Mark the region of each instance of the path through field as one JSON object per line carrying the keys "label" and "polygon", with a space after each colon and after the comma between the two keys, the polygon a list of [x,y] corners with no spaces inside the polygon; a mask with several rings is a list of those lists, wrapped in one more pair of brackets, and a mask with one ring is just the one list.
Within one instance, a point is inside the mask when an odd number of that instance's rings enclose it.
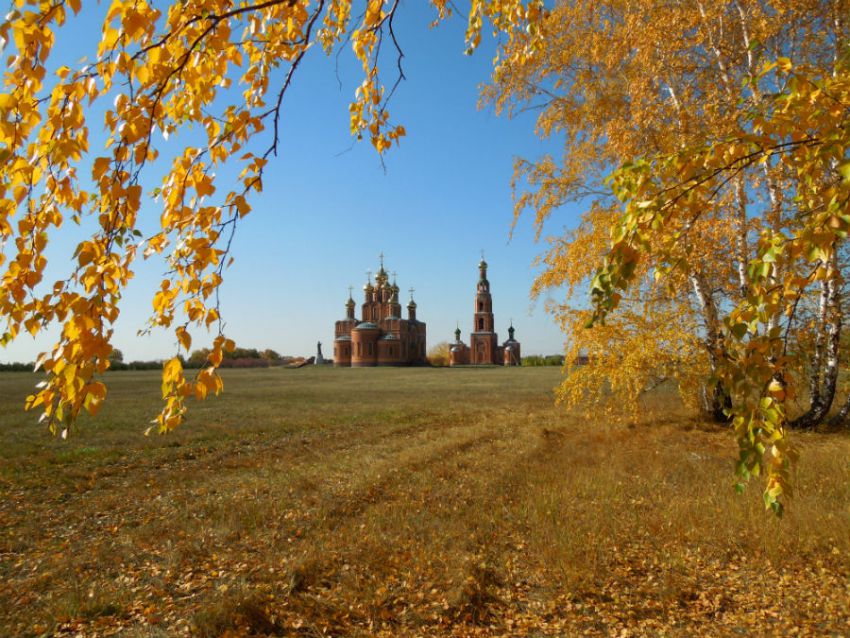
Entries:
{"label": "path through field", "polygon": [[158,380],[154,373],[112,373],[108,406],[69,442],[51,441],[18,407],[34,376],[0,374],[0,635],[165,637],[174,635],[365,636],[779,635],[847,635],[850,624],[850,438],[838,435],[803,436],[798,495],[781,523],[762,511],[758,484],[742,497],[731,492],[734,446],[728,433],[689,420],[662,394],[647,405],[647,422],[628,426],[571,415],[552,405],[551,390],[558,380],[557,369],[339,370],[315,369],[230,371],[224,397],[194,407],[186,427],[171,436],[141,436],[156,408]]}

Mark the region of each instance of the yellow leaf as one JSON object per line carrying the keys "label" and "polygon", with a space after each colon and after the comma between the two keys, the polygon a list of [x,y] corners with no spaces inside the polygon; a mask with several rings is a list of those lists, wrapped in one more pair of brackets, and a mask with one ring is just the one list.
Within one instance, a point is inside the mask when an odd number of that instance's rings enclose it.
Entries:
{"label": "yellow leaf", "polygon": [[0,109],[11,109],[15,107],[17,103],[16,98],[12,94],[6,93],[0,93]]}
{"label": "yellow leaf", "polygon": [[184,349],[188,352],[190,349],[192,340],[190,335],[182,325],[176,329],[176,334],[179,342]]}
{"label": "yellow leaf", "polygon": [[94,181],[99,181],[100,179],[105,173],[109,168],[111,164],[111,159],[106,157],[97,157],[93,163],[92,174]]}
{"label": "yellow leaf", "polygon": [[163,367],[163,382],[173,382],[182,376],[182,363],[178,357],[174,357],[165,363]]}

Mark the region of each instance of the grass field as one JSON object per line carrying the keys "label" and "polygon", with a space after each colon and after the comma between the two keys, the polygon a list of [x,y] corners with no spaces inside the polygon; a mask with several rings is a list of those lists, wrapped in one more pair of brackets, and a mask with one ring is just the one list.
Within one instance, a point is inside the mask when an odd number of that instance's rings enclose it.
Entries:
{"label": "grass field", "polygon": [[757,484],[741,497],[732,492],[734,445],[729,433],[691,419],[662,395],[651,398],[644,423],[618,425],[578,418],[551,404],[558,369],[338,369],[225,371],[226,395],[193,407],[188,423],[172,436],[141,436],[158,405],[157,373],[112,373],[109,399],[97,420],[86,420],[70,442],[51,440],[20,407],[34,375],[0,374],[0,636],[277,636],[331,636],[850,635],[850,436],[801,434],[797,493],[781,522],[764,513]]}

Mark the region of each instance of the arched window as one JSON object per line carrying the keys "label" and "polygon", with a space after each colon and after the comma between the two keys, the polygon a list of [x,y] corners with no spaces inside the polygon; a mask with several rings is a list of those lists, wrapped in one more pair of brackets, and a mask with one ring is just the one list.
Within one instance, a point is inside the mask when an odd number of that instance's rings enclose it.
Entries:
{"label": "arched window", "polygon": [[483,318],[479,318],[478,323],[478,328],[479,330],[483,330],[484,328],[484,320]]}
{"label": "arched window", "polygon": [[478,310],[479,312],[483,312],[484,310],[484,305],[483,301],[479,300],[478,305]]}

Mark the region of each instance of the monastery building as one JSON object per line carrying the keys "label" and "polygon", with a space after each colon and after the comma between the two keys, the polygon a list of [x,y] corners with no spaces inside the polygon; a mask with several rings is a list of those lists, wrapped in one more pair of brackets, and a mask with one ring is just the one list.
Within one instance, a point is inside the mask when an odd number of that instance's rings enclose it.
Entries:
{"label": "monastery building", "polygon": [[350,294],[346,306],[346,317],[335,324],[334,356],[334,367],[363,367],[388,366],[426,365],[426,324],[416,319],[416,305],[412,295],[407,305],[407,319],[401,318],[401,306],[399,302],[399,289],[394,280],[391,285],[381,257],[381,263],[373,286],[370,272],[364,288],[364,301],[361,307],[361,320],[355,317],[355,302]]}

